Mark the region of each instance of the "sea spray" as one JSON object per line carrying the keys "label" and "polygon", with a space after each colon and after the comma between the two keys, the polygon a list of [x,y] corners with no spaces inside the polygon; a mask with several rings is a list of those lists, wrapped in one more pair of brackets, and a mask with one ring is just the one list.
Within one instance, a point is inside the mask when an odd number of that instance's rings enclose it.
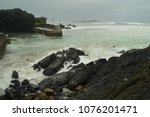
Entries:
{"label": "sea spray", "polygon": [[[135,24],[122,24],[114,23],[102,24],[99,22],[93,23],[95,22],[87,22],[83,24],[82,22],[75,24],[78,27],[71,30],[63,30],[64,36],[61,38],[53,37],[49,37],[37,34],[11,34],[9,35],[11,40],[12,40],[12,44],[8,45],[6,53],[4,57],[0,62],[0,80],[1,84],[0,87],[1,89],[5,89],[9,84],[11,79],[11,75],[14,70],[18,71],[20,75],[20,80],[28,79],[32,82],[36,84],[46,77],[40,72],[34,71],[32,67],[35,63],[48,55],[52,54],[54,52],[72,47],[78,48],[84,51],[88,56],[82,57],[79,58],[81,59],[80,63],[82,62],[87,63],[91,61],[96,60],[100,58],[107,58],[107,59],[112,56],[120,56],[120,54],[116,53],[122,50],[128,50],[134,48],[142,48],[148,46],[150,43],[150,27],[149,25]],[[61,69],[60,73],[61,72],[66,71],[69,66],[72,63],[67,63],[64,69]]]}

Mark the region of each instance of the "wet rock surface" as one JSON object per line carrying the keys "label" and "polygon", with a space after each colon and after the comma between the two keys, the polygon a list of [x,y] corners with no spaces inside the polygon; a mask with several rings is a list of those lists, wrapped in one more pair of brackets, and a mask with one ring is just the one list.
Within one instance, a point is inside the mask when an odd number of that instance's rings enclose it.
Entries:
{"label": "wet rock surface", "polygon": [[[68,71],[60,73],[57,73],[58,69],[54,72],[51,66],[60,66],[55,61],[59,59],[63,60],[60,67],[63,67],[63,61],[75,61],[78,56],[76,55],[85,55],[85,53],[78,51],[74,51],[74,48],[72,49],[61,51],[56,53],[56,56],[54,55],[55,60],[48,59],[54,62],[47,62],[48,58],[45,58],[46,62],[42,61],[45,64],[46,63],[50,64],[43,70],[51,69],[49,73],[53,72],[50,76],[49,76],[38,83],[38,86],[32,86],[28,80],[26,79],[19,84],[16,80],[19,80],[14,78],[13,83],[15,84],[13,88],[13,92],[23,89],[25,90],[23,95],[17,94],[16,98],[10,98],[13,99],[38,99],[36,100],[45,99],[63,99],[86,100],[84,99],[93,100],[105,100],[109,99],[114,100],[112,99],[118,100],[122,99],[129,100],[139,100],[150,99],[150,46],[143,49],[133,50],[127,51],[119,57],[112,57],[107,60],[102,58],[98,60],[85,64],[81,63],[74,66]],[[6,96],[1,96],[0,95],[0,99],[6,99]],[[8,89],[5,90],[5,95],[7,95],[7,93],[12,94],[6,90]],[[39,65],[41,69],[41,65],[37,64],[39,68]],[[14,75],[15,77],[18,75]]]}
{"label": "wet rock surface", "polygon": [[43,74],[46,76],[48,76],[56,74],[61,68],[63,68],[65,62],[71,62],[71,61],[75,64],[79,63],[80,60],[79,56],[82,56],[86,54],[82,51],[78,49],[73,48],[69,48],[69,49],[57,52],[58,53],[54,53],[41,60],[36,64],[33,65],[33,69],[36,70],[34,69],[38,69],[39,72],[41,68],[44,69]]}
{"label": "wet rock surface", "polygon": [[4,90],[5,94],[1,96],[0,97],[1,100],[17,100],[22,99],[22,98],[27,96],[28,95],[34,94],[38,92],[36,91],[40,91],[39,90],[38,86],[35,85],[31,83],[26,79],[21,82],[19,80],[19,75],[17,71],[13,71],[12,75],[12,79],[10,83],[9,87]]}

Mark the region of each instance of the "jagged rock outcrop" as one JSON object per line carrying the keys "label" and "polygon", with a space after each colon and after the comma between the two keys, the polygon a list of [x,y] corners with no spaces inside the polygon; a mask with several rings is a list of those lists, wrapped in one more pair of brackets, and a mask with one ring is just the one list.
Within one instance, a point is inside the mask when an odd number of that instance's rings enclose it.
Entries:
{"label": "jagged rock outcrop", "polygon": [[[107,100],[107,99],[111,100],[115,99],[120,100],[120,99],[131,100],[135,100],[135,99],[139,100],[150,99],[150,45],[149,47],[142,49],[136,49],[128,51],[123,54],[119,57],[112,57],[107,60],[102,58],[98,60],[91,62],[87,64],[86,65],[82,63],[72,67],[69,71],[55,74],[51,75],[39,82],[38,87],[40,92],[36,92],[36,90],[33,95],[31,92],[27,93],[32,95],[23,96],[21,99],[69,99],[82,100],[86,99],[91,100]],[[58,58],[63,57],[65,61],[66,60],[73,60],[69,58],[74,58],[74,56],[69,57],[72,53],[72,51],[68,58],[66,52],[71,51],[73,50],[71,49],[64,51],[58,52],[57,51],[55,60],[51,59],[52,55],[51,55],[46,58],[39,62],[44,64],[46,63],[50,64],[54,64],[58,56]],[[30,83],[26,81],[25,81],[20,84],[28,85]],[[4,96],[0,96],[0,99],[5,99]],[[47,62],[47,60],[53,60],[53,62]],[[18,87],[19,85],[14,86]],[[12,83],[16,83],[18,82],[14,82]],[[78,55],[80,52],[79,50]],[[46,62],[42,61],[45,60]],[[15,76],[17,75],[12,75]]]}
{"label": "jagged rock outcrop", "polygon": [[97,70],[96,74],[91,77],[90,79],[91,81],[87,84],[85,85],[84,89],[73,97],[70,97],[70,99],[150,99],[150,86],[150,59],[150,47],[146,47],[148,48],[138,50],[130,51],[128,51],[124,54],[119,57],[113,57],[108,60],[102,67]]}
{"label": "jagged rock outcrop", "polygon": [[33,65],[33,69],[37,69],[41,68],[44,69],[43,74],[47,76],[53,75],[58,72],[61,68],[63,68],[65,62],[71,62],[71,61],[75,64],[79,62],[80,60],[79,56],[85,55],[86,54],[82,51],[74,48],[70,48],[66,50],[65,50],[55,53],[52,54],[43,59],[37,63],[38,64]]}
{"label": "jagged rock outcrop", "polygon": [[[70,71],[52,76],[46,79],[45,79],[39,83],[39,87],[42,87],[42,91],[44,88],[48,87],[52,89],[57,93],[56,89],[60,88],[59,92],[63,90],[63,88],[67,88],[71,90],[72,92],[66,95],[68,99],[122,99],[150,99],[149,91],[150,81],[149,83],[150,77],[150,47],[146,47],[148,48],[136,50],[138,49],[136,49],[128,51],[124,54],[119,57],[111,57],[108,61],[105,59],[100,59],[94,62],[92,62],[86,65],[78,65],[78,66],[71,69]],[[57,99],[61,99],[63,98],[59,98]],[[76,68],[78,69],[73,69]]]}
{"label": "jagged rock outcrop", "polygon": [[0,10],[0,31],[5,32],[31,32],[33,29],[35,25],[35,18],[32,14],[28,13],[27,12],[22,10],[18,8],[14,8],[16,9]]}

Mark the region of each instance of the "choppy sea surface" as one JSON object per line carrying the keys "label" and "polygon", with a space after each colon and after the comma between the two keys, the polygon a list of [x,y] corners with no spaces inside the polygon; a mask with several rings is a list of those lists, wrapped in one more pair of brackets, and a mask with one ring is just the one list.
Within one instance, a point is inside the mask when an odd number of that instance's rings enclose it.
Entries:
{"label": "choppy sea surface", "polygon": [[63,30],[63,37],[50,37],[38,34],[33,34],[29,33],[23,34],[9,34],[12,44],[8,45],[7,48],[6,53],[2,60],[0,60],[0,91],[4,89],[10,85],[11,75],[14,70],[18,71],[19,73],[20,80],[27,79],[36,84],[43,79],[46,78],[41,72],[33,71],[32,67],[35,63],[48,55],[59,50],[68,49],[66,48],[73,47],[78,48],[82,50],[90,56],[81,57],[81,62],[87,63],[94,60],[101,58],[109,58],[112,56],[121,56],[117,52],[123,50],[127,50],[135,48],[143,48],[149,46],[150,42],[150,24],[142,23],[125,23],[105,22],[70,22],[78,27],[68,30],[67,29]]}

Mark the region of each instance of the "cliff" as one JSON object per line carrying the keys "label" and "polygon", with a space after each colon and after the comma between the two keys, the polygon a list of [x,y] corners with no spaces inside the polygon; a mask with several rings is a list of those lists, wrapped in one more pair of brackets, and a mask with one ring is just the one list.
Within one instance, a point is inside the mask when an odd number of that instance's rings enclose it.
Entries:
{"label": "cliff", "polygon": [[31,32],[35,25],[35,18],[32,14],[28,13],[27,12],[22,10],[18,8],[14,9],[4,10],[0,10],[0,32]]}

